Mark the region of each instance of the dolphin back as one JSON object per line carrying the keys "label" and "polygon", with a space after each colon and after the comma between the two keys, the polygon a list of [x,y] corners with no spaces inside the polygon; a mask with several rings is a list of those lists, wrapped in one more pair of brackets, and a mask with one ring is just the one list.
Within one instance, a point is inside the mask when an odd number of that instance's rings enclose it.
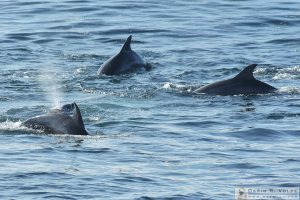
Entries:
{"label": "dolphin back", "polygon": [[248,80],[248,81],[251,80],[255,80],[253,73],[255,68],[256,68],[257,64],[253,64],[251,65],[250,65],[244,68],[239,74],[234,77],[234,79],[243,81]]}
{"label": "dolphin back", "polygon": [[84,133],[84,135],[88,135],[87,131],[86,131],[84,123],[82,117],[80,110],[76,103],[74,103],[75,108],[74,111],[73,115],[73,119],[75,123],[79,128],[80,131]]}
{"label": "dolphin back", "polygon": [[145,68],[146,70],[150,69],[150,68],[149,64],[146,64],[142,58],[134,51],[131,49],[131,45],[132,35],[130,35],[126,40],[121,49],[119,53],[113,56],[103,63],[99,69],[97,73],[98,75],[102,74],[109,75],[118,75],[135,71],[140,68]]}
{"label": "dolphin back", "polygon": [[255,67],[256,69],[257,64],[253,64],[246,67],[238,74],[234,77],[233,78],[209,84],[199,88],[193,92],[198,93],[203,93],[217,95],[244,95],[263,94],[270,93],[276,91],[277,89],[270,85],[254,78],[253,74]]}
{"label": "dolphin back", "polygon": [[43,115],[42,115],[30,118],[22,123],[23,126],[36,130],[39,130],[49,134],[68,134],[67,128],[61,126],[61,121],[65,121],[65,116],[61,114],[55,113],[51,113]]}
{"label": "dolphin back", "polygon": [[123,47],[122,47],[120,52],[131,51],[131,45],[132,35],[130,35],[126,40],[123,45]]}
{"label": "dolphin back", "polygon": [[62,111],[57,110],[54,112],[50,112],[46,114],[37,116],[29,119],[23,122],[22,125],[29,128],[37,130],[40,130],[46,133],[53,134],[60,134],[81,135],[88,135],[88,133],[85,128],[80,111],[76,103],[73,103],[74,107],[74,112],[72,117],[70,116],[62,110]]}

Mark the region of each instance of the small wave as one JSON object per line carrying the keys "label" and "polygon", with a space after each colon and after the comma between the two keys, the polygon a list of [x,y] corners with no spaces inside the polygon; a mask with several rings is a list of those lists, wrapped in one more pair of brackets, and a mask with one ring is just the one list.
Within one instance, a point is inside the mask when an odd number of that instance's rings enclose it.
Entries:
{"label": "small wave", "polygon": [[260,166],[249,163],[234,163],[232,164],[223,164],[219,165],[219,167],[224,168],[233,169],[231,168],[242,169],[254,169],[262,167]]}
{"label": "small wave", "polygon": [[290,158],[288,159],[287,159],[283,161],[280,162],[282,163],[299,163],[300,161],[299,159],[295,158]]}
{"label": "small wave", "polygon": [[277,73],[273,78],[274,80],[289,79],[294,79],[297,77],[294,75],[292,75],[288,73]]}
{"label": "small wave", "polygon": [[14,121],[7,120],[7,121],[0,123],[0,131],[1,131],[5,132],[1,134],[25,134],[29,133],[38,134],[43,134],[43,131],[39,130],[35,130],[28,128],[24,126],[23,126],[21,121],[14,122]]}
{"label": "small wave", "polygon": [[171,196],[152,197],[148,196],[142,196],[138,198],[134,199],[137,200],[183,200],[200,199],[211,200],[214,198],[208,198],[207,196],[200,192],[195,192],[197,193],[183,194],[175,194]]}
{"label": "small wave", "polygon": [[[104,36],[105,35],[109,35],[122,34],[128,34],[135,33],[133,34],[142,33],[160,33],[169,32],[168,30],[164,29],[109,29],[111,30],[103,31]],[[135,42],[137,42],[136,39]]]}
{"label": "small wave", "polygon": [[29,36],[31,36],[34,34],[30,33],[11,33],[6,35],[9,39],[18,40],[23,40],[21,41],[28,40],[32,40],[33,38]]}
{"label": "small wave", "polygon": [[281,69],[278,69],[277,72],[273,78],[274,80],[283,79],[300,79],[300,66],[295,66],[291,67]]}
{"label": "small wave", "polygon": [[37,39],[33,41],[34,43],[39,44],[43,44],[51,42],[54,42],[56,40],[54,39]]}
{"label": "small wave", "polygon": [[47,28],[47,29],[52,30],[70,30],[74,27],[71,25],[55,25],[57,26],[52,26]]}
{"label": "small wave", "polygon": [[12,98],[1,96],[0,97],[0,101],[4,101],[2,102],[7,101],[11,101],[12,99]]}
{"label": "small wave", "polygon": [[282,87],[278,89],[279,93],[283,93],[294,94],[300,94],[300,88],[296,87]]}
{"label": "small wave", "polygon": [[[139,176],[126,176],[126,177],[115,179],[115,181],[120,182],[127,182],[125,183],[134,182],[147,182],[147,183],[151,182],[155,182],[155,180],[153,179],[148,178]],[[133,162],[136,162],[134,159]]]}
{"label": "small wave", "polygon": [[[118,79],[113,79],[109,80],[108,78],[108,82],[106,81],[90,84],[83,82],[79,84],[78,83],[80,90],[81,90],[86,93],[97,94],[103,96],[117,96],[123,98],[133,98],[146,99],[150,99],[157,95],[156,94],[157,89],[156,86],[145,85],[141,84],[131,85],[125,85],[125,84],[121,87],[119,87],[119,83],[120,83],[124,80]],[[105,84],[109,86],[106,88],[102,87],[103,82],[107,82]]]}
{"label": "small wave", "polygon": [[17,5],[22,6],[30,6],[41,5],[41,4],[45,5],[45,2],[39,1],[35,1],[37,2],[17,2]]}
{"label": "small wave", "polygon": [[238,131],[229,133],[229,135],[245,140],[254,141],[259,141],[257,142],[264,141],[274,141],[274,139],[276,139],[280,138],[285,135],[285,133],[278,131],[276,131],[271,129],[255,128],[254,128],[252,129],[247,130],[243,131]]}
{"label": "small wave", "polygon": [[61,9],[58,11],[67,12],[89,12],[98,10],[98,8],[96,7],[84,7],[80,6],[80,7],[71,8],[67,8]]}
{"label": "small wave", "polygon": [[272,119],[276,120],[281,119],[288,117],[292,117],[292,118],[300,116],[300,113],[294,113],[280,112],[276,112],[274,113],[270,113],[267,117],[267,119]]}
{"label": "small wave", "polygon": [[170,83],[172,82],[168,82],[166,83],[161,87],[164,89],[172,89],[177,90],[181,92],[186,92],[190,93],[195,90],[196,87],[193,87],[189,85],[178,84]]}
{"label": "small wave", "polygon": [[42,171],[38,171],[34,172],[30,172],[28,173],[22,172],[15,174],[16,179],[17,178],[26,179],[31,179],[36,176],[40,177],[42,176],[49,177],[49,174],[52,178],[53,177],[70,176],[72,176],[67,173],[61,172],[47,172]]}
{"label": "small wave", "polygon": [[300,78],[300,66],[294,66],[283,68],[279,68],[275,66],[268,66],[266,67],[262,66],[264,67],[259,67],[259,68],[255,70],[255,74],[257,74],[273,80],[277,82],[279,81],[277,80],[283,80],[287,82],[285,85],[290,85],[284,87],[278,88],[280,93],[284,93],[299,94],[300,92],[300,88],[293,86],[291,86],[291,80],[299,80]]}
{"label": "small wave", "polygon": [[295,78],[300,78],[300,66],[294,66],[283,68],[279,68],[275,66],[267,65],[262,65],[262,67],[257,68],[255,71],[256,74],[263,75],[270,75],[274,77],[272,79],[278,80],[276,79],[283,79],[290,78],[288,79]]}
{"label": "small wave", "polygon": [[7,120],[7,121],[0,123],[0,130],[3,131],[1,130],[8,131],[12,131],[27,130],[25,129],[29,130],[27,128],[22,126],[21,123],[23,122],[19,121],[15,122]]}
{"label": "small wave", "polygon": [[109,148],[102,148],[96,149],[92,148],[88,148],[86,149],[72,149],[66,150],[66,152],[75,153],[79,152],[81,153],[94,154],[92,153],[97,154],[107,153],[111,152],[111,149]]}
{"label": "small wave", "polygon": [[278,44],[293,45],[297,45],[297,47],[300,43],[300,38],[293,38],[285,39],[287,38],[283,38],[281,39],[276,39],[268,41],[267,43]]}

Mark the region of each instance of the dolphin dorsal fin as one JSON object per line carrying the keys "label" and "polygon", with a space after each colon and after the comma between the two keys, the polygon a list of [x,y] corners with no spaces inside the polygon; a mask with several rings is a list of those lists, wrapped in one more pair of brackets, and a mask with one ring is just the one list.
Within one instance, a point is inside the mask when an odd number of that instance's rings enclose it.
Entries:
{"label": "dolphin dorsal fin", "polygon": [[242,70],[239,74],[234,77],[234,79],[247,80],[251,80],[255,79],[253,75],[254,69],[256,68],[257,64],[252,64],[248,66]]}
{"label": "dolphin dorsal fin", "polygon": [[79,108],[75,102],[74,101],[75,110],[74,108],[73,118],[78,124],[80,127],[84,128],[84,125],[80,110],[79,109]]}
{"label": "dolphin dorsal fin", "polygon": [[122,48],[120,52],[126,51],[130,51],[131,49],[131,45],[130,47],[132,36],[131,34],[126,40],[125,43],[124,43]]}

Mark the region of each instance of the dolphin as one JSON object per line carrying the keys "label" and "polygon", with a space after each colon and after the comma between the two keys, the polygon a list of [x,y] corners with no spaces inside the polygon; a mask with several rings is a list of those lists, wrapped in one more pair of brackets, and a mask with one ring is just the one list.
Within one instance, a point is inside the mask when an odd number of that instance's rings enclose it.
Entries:
{"label": "dolphin", "polygon": [[97,73],[99,75],[103,74],[108,75],[118,75],[134,71],[141,68],[146,68],[144,69],[148,70],[152,67],[151,66],[143,61],[143,60],[136,52],[132,50],[130,45],[131,43],[132,35],[130,35],[125,42],[120,52],[110,58],[102,64]]}
{"label": "dolphin", "polygon": [[74,111],[75,107],[75,103],[71,103],[73,104],[66,104],[61,107],[62,108],[57,108],[49,112],[63,112],[67,114],[70,114],[70,112]]}
{"label": "dolphin", "polygon": [[[37,130],[41,130],[45,132],[46,133],[55,134],[59,134],[82,135],[88,135],[88,133],[85,129],[85,128],[81,114],[79,108],[76,103],[72,103],[74,104],[67,104],[60,109],[55,109],[46,114],[37,116],[34,117],[29,119],[22,123],[23,126]],[[73,108],[73,116],[71,116],[67,113]]]}
{"label": "dolphin", "polygon": [[243,95],[262,94],[271,93],[276,91],[277,89],[274,87],[258,80],[254,78],[253,73],[254,69],[256,68],[257,64],[252,64],[243,69],[239,74],[232,78],[227,80],[220,81],[206,85],[195,90],[194,92],[197,93],[202,93],[216,95]]}

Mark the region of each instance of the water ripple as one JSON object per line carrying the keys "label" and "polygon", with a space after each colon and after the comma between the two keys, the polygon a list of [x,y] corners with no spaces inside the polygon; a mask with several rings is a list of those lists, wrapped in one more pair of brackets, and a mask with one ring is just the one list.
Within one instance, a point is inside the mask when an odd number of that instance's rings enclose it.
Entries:
{"label": "water ripple", "polygon": [[[297,187],[299,158],[299,110],[300,100],[299,47],[300,3],[294,0],[287,2],[280,1],[266,2],[256,0],[252,1],[159,1],[155,0],[143,1],[112,0],[104,1],[77,0],[47,1],[13,1],[1,0],[0,21],[2,34],[0,56],[1,67],[0,72],[0,157],[1,161],[0,178],[0,199],[162,199],[233,199],[235,186],[246,184],[250,187]],[[77,102],[90,136],[48,135],[22,127],[21,122],[28,118],[47,112],[55,101],[63,103]],[[255,78],[275,86],[280,91],[271,95],[239,96],[217,96],[195,95],[191,92],[203,85],[235,76],[247,65],[253,63],[259,64],[254,73]],[[96,76],[99,66],[117,52],[130,33],[133,37],[132,48],[153,66],[152,70],[117,76]],[[54,97],[47,92],[47,86],[54,86],[62,95]],[[42,84],[40,78],[53,74],[48,84]]]}

